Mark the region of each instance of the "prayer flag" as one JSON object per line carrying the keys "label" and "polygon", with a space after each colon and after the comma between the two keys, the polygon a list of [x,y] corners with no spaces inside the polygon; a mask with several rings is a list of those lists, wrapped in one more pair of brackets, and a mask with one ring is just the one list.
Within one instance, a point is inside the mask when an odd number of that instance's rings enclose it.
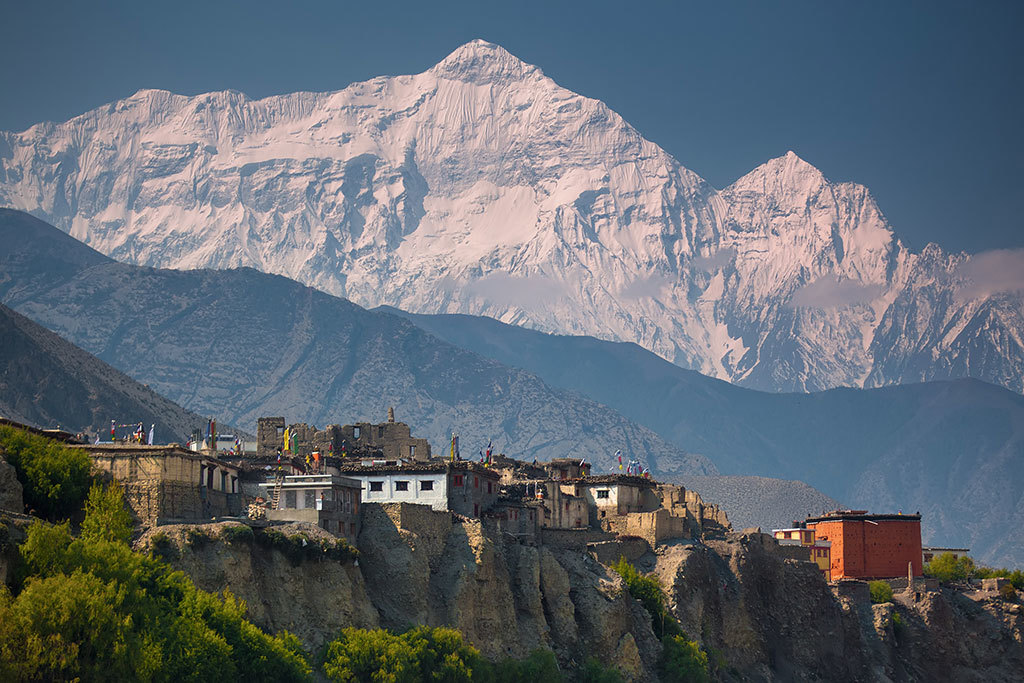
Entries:
{"label": "prayer flag", "polygon": [[151,424],[151,428],[149,432],[148,439],[148,444],[153,445],[155,441],[154,437],[155,433],[155,424]]}
{"label": "prayer flag", "polygon": [[290,430],[286,427],[284,431],[284,450],[289,450],[289,444]]}

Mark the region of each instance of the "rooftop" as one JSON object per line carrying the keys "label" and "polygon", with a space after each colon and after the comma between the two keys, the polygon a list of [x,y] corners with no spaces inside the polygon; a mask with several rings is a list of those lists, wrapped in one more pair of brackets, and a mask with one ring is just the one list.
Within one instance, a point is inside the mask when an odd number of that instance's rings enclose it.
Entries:
{"label": "rooftop", "polygon": [[905,521],[909,522],[914,521],[920,522],[922,516],[918,513],[914,514],[904,514],[900,513],[892,514],[868,514],[867,511],[859,510],[836,510],[817,517],[811,517],[807,518],[806,523],[811,524],[822,522],[841,521],[863,521],[876,523],[880,521]]}

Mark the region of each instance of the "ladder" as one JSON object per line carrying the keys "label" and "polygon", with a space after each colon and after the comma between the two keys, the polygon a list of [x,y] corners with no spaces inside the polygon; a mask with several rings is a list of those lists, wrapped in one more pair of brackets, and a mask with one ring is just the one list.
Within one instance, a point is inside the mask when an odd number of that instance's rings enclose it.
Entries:
{"label": "ladder", "polygon": [[279,468],[277,472],[274,489],[272,495],[270,509],[275,510],[279,509],[279,505],[282,487],[284,480],[283,471]]}

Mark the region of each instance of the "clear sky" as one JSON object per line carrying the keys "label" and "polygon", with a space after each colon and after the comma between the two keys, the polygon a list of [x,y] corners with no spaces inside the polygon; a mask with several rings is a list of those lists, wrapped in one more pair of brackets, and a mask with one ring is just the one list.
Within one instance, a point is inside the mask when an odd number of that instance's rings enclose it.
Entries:
{"label": "clear sky", "polygon": [[993,248],[1024,247],[1024,2],[829,2],[825,1],[677,2],[409,2],[206,1],[65,2],[0,0],[0,129],[21,130],[40,120],[62,120],[144,88],[162,88],[185,94],[232,88],[256,97],[298,90],[335,90],[372,76],[422,72],[464,42],[478,37],[499,44],[573,91],[603,100],[637,128],[715,186],[723,187],[764,161],[791,149],[835,180],[854,180],[868,186],[900,236],[916,250],[931,241],[972,252]]}

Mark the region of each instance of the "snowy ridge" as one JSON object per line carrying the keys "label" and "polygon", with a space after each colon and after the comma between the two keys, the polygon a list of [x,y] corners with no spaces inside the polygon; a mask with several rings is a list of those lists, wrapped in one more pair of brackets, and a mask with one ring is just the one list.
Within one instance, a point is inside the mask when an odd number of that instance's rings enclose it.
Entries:
{"label": "snowy ridge", "polygon": [[471,313],[548,331],[633,341],[681,365],[744,385],[769,390],[811,390],[843,385],[864,386],[971,375],[1022,391],[1024,321],[1019,292],[996,291],[965,298],[961,275],[969,257],[945,255],[933,246],[916,255],[901,245],[865,187],[833,182],[791,152],[766,163],[719,192],[648,140],[601,102],[572,93],[496,45],[473,40],[421,74],[374,79],[331,93],[296,93],[255,100],[233,91],[187,97],[150,89],[60,124],[39,124],[21,133],[0,133],[0,204],[32,212],[118,260],[174,268],[249,266],[289,276],[367,307],[385,304],[416,312]]}

